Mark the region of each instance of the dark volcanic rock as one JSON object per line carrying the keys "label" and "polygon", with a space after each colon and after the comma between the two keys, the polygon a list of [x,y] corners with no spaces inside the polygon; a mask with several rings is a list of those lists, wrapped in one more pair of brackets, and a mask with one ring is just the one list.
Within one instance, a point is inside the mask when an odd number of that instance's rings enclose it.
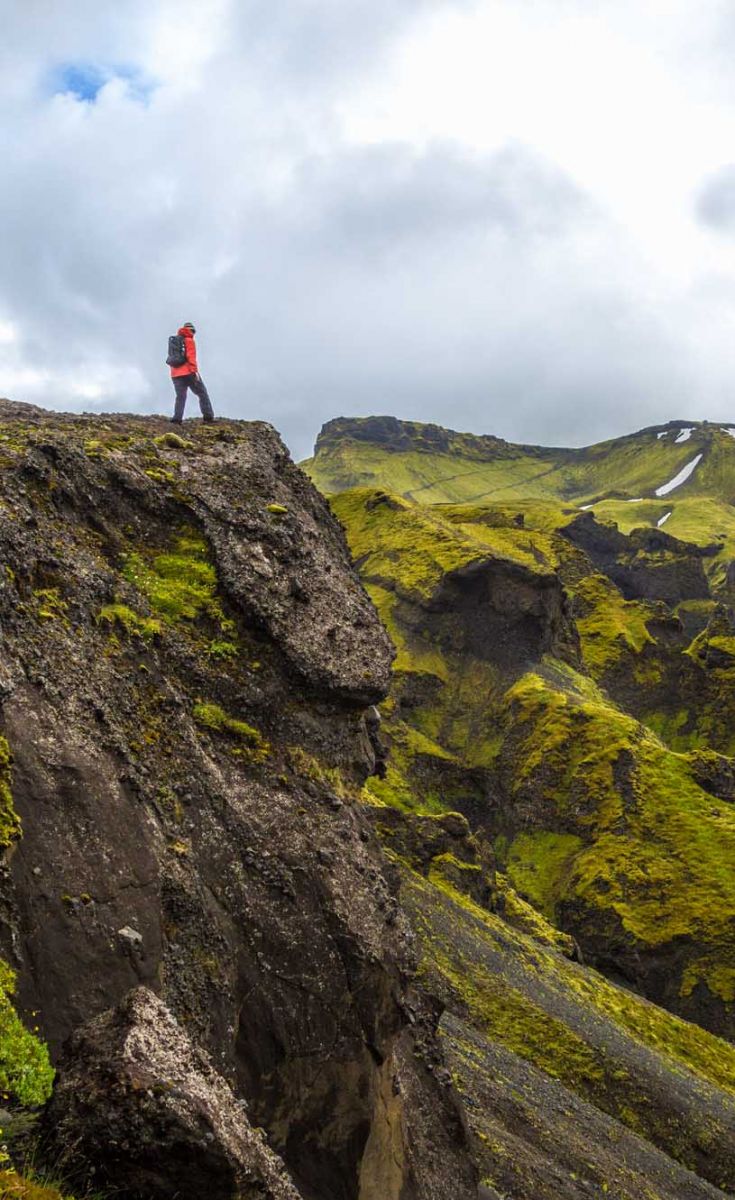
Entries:
{"label": "dark volcanic rock", "polygon": [[44,1117],[52,1154],[86,1184],[112,1186],[119,1195],[143,1195],[151,1200],[168,1200],[173,1194],[182,1200],[251,1200],[298,1200],[299,1194],[288,1177],[282,1162],[268,1147],[262,1132],[251,1127],[244,1105],[237,1101],[226,1081],[214,1071],[207,1056],[195,1047],[164,1005],[149,989],[139,988],[128,994],[117,1008],[98,1017],[76,1032],[65,1049],[52,1101]]}
{"label": "dark volcanic rock", "polygon": [[424,615],[423,626],[442,648],[458,654],[471,654],[512,670],[552,653],[575,664],[579,657],[579,640],[570,611],[568,596],[557,573],[531,570],[521,565],[495,558],[469,564],[447,573],[437,587]]}
{"label": "dark volcanic rock", "polygon": [[[0,953],[17,968],[21,1006],[33,1012],[54,1054],[77,1026],[114,1007],[136,984],[151,987],[248,1107],[254,1125],[264,1127],[305,1200],[354,1200],[365,1192],[363,1159],[384,1163],[399,1146],[401,1167],[380,1200],[474,1197],[474,1179],[451,1095],[427,1068],[438,1049],[435,1013],[411,1025],[403,1002],[416,968],[410,932],[396,900],[393,877],[357,796],[375,761],[364,709],[386,693],[393,648],[352,568],[342,530],[315,489],[293,464],[274,430],[265,424],[188,422],[179,438],[162,418],[75,417],[0,406],[0,594],[2,730],[13,754],[13,797],[24,836],[4,854],[0,876]],[[424,1098],[416,1116],[399,1097],[386,1123],[384,1097],[400,1058],[404,1092],[416,1087]]]}
{"label": "dark volcanic rock", "polygon": [[324,424],[316,441],[315,453],[319,453],[333,444],[339,444],[347,439],[371,443],[393,453],[409,450],[433,453],[449,453],[460,450],[479,461],[492,460],[497,457],[499,452],[513,450],[505,441],[491,435],[475,435],[458,433],[433,424],[404,421],[391,416],[373,416],[365,418],[336,418]]}
{"label": "dark volcanic rock", "polygon": [[719,552],[717,544],[703,547],[677,539],[658,529],[642,528],[632,530],[628,537],[620,533],[616,526],[599,523],[589,511],[577,517],[562,530],[565,538],[588,555],[591,561],[618,586],[626,599],[660,600],[673,605],[685,600],[706,599],[710,594],[702,560]]}

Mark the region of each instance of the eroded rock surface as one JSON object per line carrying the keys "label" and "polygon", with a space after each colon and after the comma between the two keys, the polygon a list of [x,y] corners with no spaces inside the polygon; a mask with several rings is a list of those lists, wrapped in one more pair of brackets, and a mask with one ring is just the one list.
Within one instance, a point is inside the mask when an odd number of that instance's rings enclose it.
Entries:
{"label": "eroded rock surface", "polygon": [[[274,430],[262,423],[187,424],[179,437],[162,418],[72,417],[0,405],[0,690],[3,729],[13,757],[12,792],[23,835],[10,831],[0,879],[0,952],[18,969],[19,999],[56,1054],[73,1029],[113,1007],[137,984],[152,989],[248,1107],[252,1123],[265,1129],[304,1200],[357,1200],[370,1194],[365,1160],[385,1162],[400,1144],[399,1166],[386,1177],[385,1200],[438,1200],[475,1195],[475,1180],[452,1090],[437,1081],[436,1011],[410,1017],[405,1004],[415,967],[412,936],[398,904],[396,880],[358,800],[360,785],[376,764],[364,709],[386,693],[393,649],[352,567],[342,531],[324,501],[293,464]],[[386,1122],[384,1096],[401,1080]],[[402,1097],[415,1092],[423,1099],[414,1113]]]}
{"label": "eroded rock surface", "polygon": [[203,1195],[219,1200],[296,1200],[300,1197],[280,1161],[268,1147],[264,1135],[251,1127],[243,1101],[238,1103],[226,1081],[214,1071],[206,1055],[195,1047],[164,1005],[149,989],[141,987],[128,994],[117,1008],[94,1019],[72,1035],[61,1060],[59,1079],[45,1117],[52,1149],[67,1170],[87,1184],[114,1186],[115,1191],[168,1200],[173,1194],[181,1200],[199,1200]]}

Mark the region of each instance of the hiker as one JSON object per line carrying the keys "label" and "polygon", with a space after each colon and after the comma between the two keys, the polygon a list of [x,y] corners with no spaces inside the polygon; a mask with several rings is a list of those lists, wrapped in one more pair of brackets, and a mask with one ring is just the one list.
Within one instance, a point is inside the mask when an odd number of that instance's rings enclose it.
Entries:
{"label": "hiker", "polygon": [[[182,424],[188,388],[198,397],[202,416],[204,422],[211,422],[215,419],[211,402],[206,387],[199,374],[194,337],[196,331],[192,322],[186,322],[178,331],[176,338],[169,339],[169,355],[168,362],[175,390],[175,408],[171,423]],[[171,347],[176,342],[177,346]]]}

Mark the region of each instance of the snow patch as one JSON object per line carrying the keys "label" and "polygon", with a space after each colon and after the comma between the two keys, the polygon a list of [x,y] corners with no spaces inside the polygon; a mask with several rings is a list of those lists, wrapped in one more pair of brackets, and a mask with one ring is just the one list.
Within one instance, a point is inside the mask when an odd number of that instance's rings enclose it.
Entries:
{"label": "snow patch", "polygon": [[694,431],[693,428],[686,428],[681,430],[681,431],[675,440],[675,444],[680,444],[685,442],[689,440],[691,436]]}
{"label": "snow patch", "polygon": [[730,427],[726,429],[726,432],[735,438],[735,428]]}
{"label": "snow patch", "polygon": [[661,528],[672,515],[672,510],[667,511],[657,522],[657,527]]}
{"label": "snow patch", "polygon": [[667,483],[656,489],[655,494],[659,497],[667,495],[687,481],[690,478],[704,456],[700,453],[682,468],[677,475]]}
{"label": "snow patch", "polygon": [[641,502],[643,498],[639,497],[640,498],[631,498],[626,500],[627,503],[637,503]]}
{"label": "snow patch", "polygon": [[588,505],[584,505],[580,506],[580,510],[583,511],[587,511],[593,508],[593,504],[586,504]]}
{"label": "snow patch", "polygon": [[665,437],[668,431],[664,430],[666,431],[659,432],[657,435],[657,439],[659,440]]}

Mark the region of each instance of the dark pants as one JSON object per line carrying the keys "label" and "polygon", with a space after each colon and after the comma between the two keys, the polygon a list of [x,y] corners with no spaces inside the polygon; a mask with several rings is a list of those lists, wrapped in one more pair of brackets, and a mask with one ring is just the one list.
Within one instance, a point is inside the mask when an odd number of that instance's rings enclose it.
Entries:
{"label": "dark pants", "polygon": [[195,374],[191,373],[187,375],[174,377],[173,382],[175,390],[175,402],[174,421],[181,422],[183,418],[187,395],[187,390],[190,389],[198,397],[202,417],[206,420],[214,420],[214,415],[212,405],[204,382]]}

